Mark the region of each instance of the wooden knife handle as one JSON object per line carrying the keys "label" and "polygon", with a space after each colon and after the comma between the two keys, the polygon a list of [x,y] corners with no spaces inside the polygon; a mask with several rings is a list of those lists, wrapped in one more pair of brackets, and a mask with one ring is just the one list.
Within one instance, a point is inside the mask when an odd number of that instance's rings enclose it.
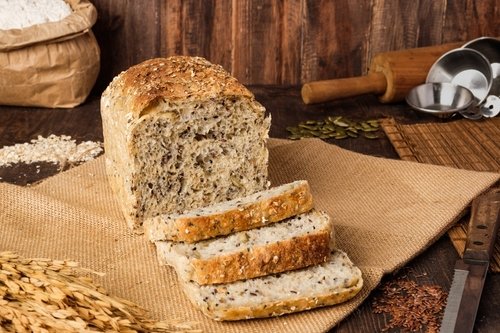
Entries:
{"label": "wooden knife handle", "polygon": [[470,263],[477,261],[484,262],[490,259],[497,237],[498,230],[500,222],[500,188],[496,188],[489,191],[475,199],[472,204],[471,217],[469,224],[466,244],[463,258],[465,262]]}
{"label": "wooden knife handle", "polygon": [[358,77],[319,81],[312,82],[304,84],[301,91],[302,98],[305,104],[319,103],[343,98],[356,96],[364,94],[375,94],[380,95],[386,92],[387,82],[385,75],[382,73],[369,73],[369,75]]}

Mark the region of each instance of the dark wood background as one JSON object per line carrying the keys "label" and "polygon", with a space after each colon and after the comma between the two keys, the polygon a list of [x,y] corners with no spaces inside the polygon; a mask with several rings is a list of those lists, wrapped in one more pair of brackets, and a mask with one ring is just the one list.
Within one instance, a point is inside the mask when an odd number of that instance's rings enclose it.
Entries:
{"label": "dark wood background", "polygon": [[178,54],[203,56],[215,63],[221,64],[244,84],[266,84],[295,85],[314,80],[355,76],[365,73],[373,56],[384,51],[445,43],[455,41],[466,41],[482,36],[499,36],[500,4],[497,0],[265,0],[91,0],[98,10],[99,17],[94,30],[102,51],[102,72],[95,90],[101,91],[115,75],[131,66],[148,58]]}

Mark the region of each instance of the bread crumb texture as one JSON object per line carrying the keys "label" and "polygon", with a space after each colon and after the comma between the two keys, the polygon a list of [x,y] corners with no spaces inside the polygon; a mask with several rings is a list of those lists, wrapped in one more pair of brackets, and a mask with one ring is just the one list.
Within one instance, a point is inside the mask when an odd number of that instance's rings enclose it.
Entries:
{"label": "bread crumb texture", "polygon": [[190,243],[210,238],[264,226],[313,209],[313,200],[307,181],[301,180],[254,193],[248,196],[235,199],[188,211],[183,214],[164,214],[144,221],[145,231],[151,241],[166,240],[182,241]]}
{"label": "bread crumb texture", "polygon": [[325,212],[312,211],[283,221],[255,229],[234,233],[224,237],[219,237],[190,244],[181,242],[161,241],[156,242],[159,263],[173,266],[183,280],[191,280],[202,285],[220,283],[226,283],[309,266],[325,262],[328,258],[332,246],[333,228],[329,217]]}
{"label": "bread crumb texture", "polygon": [[264,227],[235,233],[223,238],[216,238],[199,242],[195,244],[191,244],[179,242],[173,245],[177,253],[188,257],[200,259],[208,259],[220,256],[222,253],[226,255],[232,252],[250,251],[255,247],[265,246],[271,243],[282,242],[317,233],[325,233],[329,234],[332,227],[329,216],[323,212],[313,210],[313,211]]}
{"label": "bread crumb texture", "polygon": [[327,262],[306,268],[268,276],[225,284],[200,286],[192,282],[185,282],[186,291],[191,300],[195,304],[208,316],[216,320],[237,320],[281,315],[344,302],[352,298],[361,290],[363,283],[361,272],[350,260],[345,253],[339,250],[334,250]]}
{"label": "bread crumb texture", "polygon": [[103,94],[101,104],[108,174],[111,183],[121,202],[129,223],[133,227],[140,226],[145,218],[167,213],[177,213],[244,196],[266,188],[267,178],[268,151],[266,145],[271,118],[267,116],[264,107],[255,100],[253,94],[222,68],[198,57],[175,56],[168,58],[152,59],[132,67],[116,77]]}

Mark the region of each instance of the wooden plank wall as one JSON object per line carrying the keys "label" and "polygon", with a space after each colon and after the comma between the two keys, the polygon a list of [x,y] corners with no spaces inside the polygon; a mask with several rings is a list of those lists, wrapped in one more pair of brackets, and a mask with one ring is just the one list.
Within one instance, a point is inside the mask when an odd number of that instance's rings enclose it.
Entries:
{"label": "wooden plank wall", "polygon": [[99,17],[94,30],[102,51],[102,70],[98,85],[100,90],[106,86],[113,76],[132,65],[149,58],[178,54],[203,56],[213,62],[220,64],[245,84],[266,84],[295,85],[314,80],[354,76],[366,73],[372,56],[383,51],[439,44],[454,41],[465,41],[481,36],[499,36],[500,6],[497,0],[254,0],[91,0],[98,9]]}

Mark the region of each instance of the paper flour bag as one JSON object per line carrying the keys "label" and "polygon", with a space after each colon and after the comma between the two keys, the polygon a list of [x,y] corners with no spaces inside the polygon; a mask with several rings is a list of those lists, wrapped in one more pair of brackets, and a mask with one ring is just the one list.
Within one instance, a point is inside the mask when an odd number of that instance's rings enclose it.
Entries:
{"label": "paper flour bag", "polygon": [[87,0],[65,0],[71,8],[70,14],[61,20],[37,24],[25,27],[0,30],[0,104],[7,105],[69,108],[81,104],[87,97],[96,81],[100,67],[100,50],[91,29],[97,18],[97,12],[94,6]]}

